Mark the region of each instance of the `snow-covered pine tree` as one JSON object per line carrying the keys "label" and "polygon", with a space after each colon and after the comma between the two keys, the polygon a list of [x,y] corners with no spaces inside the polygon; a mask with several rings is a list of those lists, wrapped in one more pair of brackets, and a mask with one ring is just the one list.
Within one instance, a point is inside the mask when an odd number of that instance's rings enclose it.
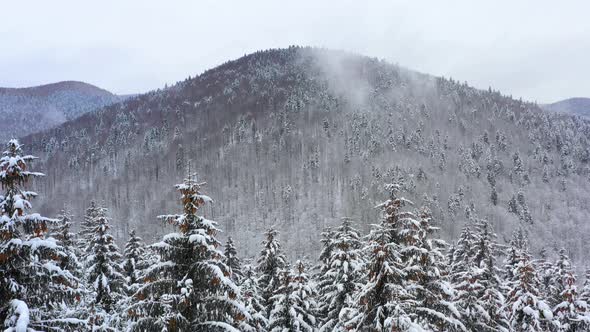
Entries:
{"label": "snow-covered pine tree", "polygon": [[547,296],[547,303],[552,307],[558,306],[557,305],[562,302],[562,294],[566,288],[566,284],[564,282],[566,276],[568,272],[572,270],[572,265],[568,255],[565,249],[561,248],[558,252],[558,256],[557,261],[553,264],[552,269],[550,272],[551,276]]}
{"label": "snow-covered pine tree", "polygon": [[460,282],[462,273],[467,271],[470,266],[475,262],[473,262],[475,255],[475,248],[477,241],[476,234],[473,233],[471,223],[467,223],[463,228],[455,246],[453,252],[452,261],[450,265],[450,277],[453,284]]}
{"label": "snow-covered pine tree", "polygon": [[62,245],[65,258],[62,260],[60,266],[61,268],[69,271],[79,279],[82,275],[82,267],[78,257],[79,254],[76,245],[75,234],[71,232],[72,216],[68,208],[62,209],[57,217],[57,221],[50,236],[57,240]]}
{"label": "snow-covered pine tree", "polygon": [[505,302],[505,298],[502,291],[503,281],[501,277],[501,270],[496,265],[496,258],[499,254],[500,248],[496,241],[496,235],[493,231],[489,223],[485,220],[480,220],[477,226],[477,241],[475,245],[475,266],[478,268],[477,273],[479,281],[483,288],[479,298],[480,304],[485,311],[479,325],[480,329],[484,331],[508,331],[508,322],[504,308]]}
{"label": "snow-covered pine tree", "polygon": [[[258,282],[261,292],[262,297],[267,310],[271,310],[272,298],[280,283],[279,277],[279,273],[286,268],[287,264],[285,255],[283,254],[279,240],[279,232],[272,228],[267,230],[264,234],[265,238],[262,243],[262,249],[257,260],[257,265],[256,269],[259,277]],[[266,317],[269,317],[268,312]]]}
{"label": "snow-covered pine tree", "polygon": [[485,321],[488,321],[487,312],[480,301],[480,297],[484,291],[484,287],[480,281],[480,269],[473,264],[469,264],[458,276],[458,281],[455,286],[457,293],[456,304],[460,311],[462,322],[468,331],[478,331],[485,325]]}
{"label": "snow-covered pine tree", "polygon": [[586,269],[584,282],[582,290],[580,294],[580,300],[586,302],[590,307],[590,269]]}
{"label": "snow-covered pine tree", "polygon": [[129,296],[134,294],[140,286],[143,273],[147,266],[144,260],[145,252],[143,241],[138,235],[137,237],[135,230],[131,230],[124,250],[124,262],[123,266],[126,288],[126,292]]}
{"label": "snow-covered pine tree", "polygon": [[230,277],[236,284],[240,284],[240,281],[243,276],[241,268],[241,263],[239,258],[232,238],[228,237],[224,250],[225,257],[224,262],[230,270]]}
{"label": "snow-covered pine tree", "polygon": [[46,237],[48,225],[57,221],[42,216],[36,213],[27,213],[32,207],[30,200],[36,197],[38,193],[27,191],[24,187],[31,179],[43,176],[43,174],[29,170],[29,163],[36,158],[29,155],[23,156],[21,146],[17,140],[10,140],[0,160],[0,181],[3,191],[0,195],[0,319],[6,328],[17,327],[24,331],[28,328],[46,330],[65,324],[65,314],[58,314],[62,303],[73,303],[79,295],[77,278],[69,271],[61,267],[67,255],[62,245],[52,237]]}
{"label": "snow-covered pine tree", "polygon": [[90,245],[93,238],[96,225],[96,221],[99,216],[106,216],[106,208],[98,206],[94,201],[91,201],[89,206],[86,210],[84,217],[80,225],[80,229],[78,233],[78,241],[77,245],[80,253],[80,262],[86,266],[87,257],[92,254],[92,249]]}
{"label": "snow-covered pine tree", "polygon": [[423,327],[433,330],[463,330],[464,328],[453,300],[455,294],[448,278],[445,258],[442,252],[446,244],[443,240],[434,238],[434,233],[439,229],[433,226],[430,212],[426,209],[421,209],[417,248],[414,260],[414,268],[411,273],[414,284],[416,321]]}
{"label": "snow-covered pine tree", "polygon": [[268,326],[268,320],[266,316],[267,311],[263,299],[260,294],[256,274],[255,268],[248,264],[243,266],[243,278],[240,286],[243,296],[244,305],[246,309],[250,314],[251,319],[248,321],[248,325],[252,328],[252,331],[260,332],[265,331]]}
{"label": "snow-covered pine tree", "polygon": [[[361,253],[362,244],[359,233],[353,226],[351,220],[347,218],[343,218],[340,226],[331,231],[329,257],[325,257],[325,262],[320,275],[318,284],[319,292],[319,312],[321,316],[321,323],[319,327],[320,332],[336,331],[344,329],[338,317],[342,309],[352,304],[352,300],[355,293],[361,287],[362,283],[364,263]],[[326,250],[321,253],[327,255]]]}
{"label": "snow-covered pine tree", "polygon": [[580,299],[577,291],[575,274],[572,269],[566,270],[562,280],[564,288],[560,295],[561,295],[561,302],[554,307],[553,311],[558,331],[585,331],[590,329],[590,316],[588,316],[588,304]]}
{"label": "snow-covered pine tree", "polygon": [[314,291],[306,272],[304,264],[298,260],[295,265],[295,271],[284,270],[279,274],[280,278],[280,285],[271,299],[272,307],[269,320],[269,330],[272,332],[288,331],[293,332],[310,332],[315,331],[316,320],[314,314],[315,308]]}
{"label": "snow-covered pine tree", "polygon": [[398,212],[402,201],[395,198],[396,188],[388,186],[391,197],[385,202],[379,205],[383,212],[383,217],[380,224],[373,225],[368,242],[364,250],[367,256],[366,271],[366,283],[357,294],[353,305],[342,313],[347,329],[355,329],[361,331],[394,331],[406,329],[413,325],[411,318],[411,312],[413,301],[412,295],[406,287],[407,280],[400,250],[398,227],[397,219],[394,214]]}
{"label": "snow-covered pine tree", "polygon": [[177,227],[179,232],[165,235],[163,241],[153,245],[161,254],[161,262],[146,270],[146,281],[135,294],[136,302],[127,309],[128,314],[135,322],[130,326],[131,330],[139,331],[150,330],[187,331],[234,331],[239,325],[245,326],[251,317],[241,302],[239,289],[230,277],[229,267],[223,263],[224,255],[219,249],[221,244],[216,237],[219,231],[217,223],[196,214],[205,203],[213,201],[209,197],[201,193],[201,187],[205,184],[196,182],[192,174],[181,184],[176,185],[176,189],[181,193],[182,214],[159,216],[162,220]]}
{"label": "snow-covered pine tree", "polygon": [[[88,245],[92,250],[87,259],[87,278],[92,290],[92,301],[99,310],[108,313],[112,312],[117,301],[121,300],[124,295],[124,278],[122,266],[120,264],[122,257],[113,237],[110,233],[110,222],[108,217],[103,214],[99,214],[93,222],[95,226]],[[91,323],[101,326],[107,318],[99,316],[103,313],[96,316],[99,321]]]}
{"label": "snow-covered pine tree", "polygon": [[546,331],[552,326],[553,314],[548,304],[541,298],[539,289],[541,285],[528,253],[522,252],[514,269],[513,275],[517,279],[511,283],[511,288],[508,294],[506,307],[509,311],[509,322],[510,330],[515,332]]}

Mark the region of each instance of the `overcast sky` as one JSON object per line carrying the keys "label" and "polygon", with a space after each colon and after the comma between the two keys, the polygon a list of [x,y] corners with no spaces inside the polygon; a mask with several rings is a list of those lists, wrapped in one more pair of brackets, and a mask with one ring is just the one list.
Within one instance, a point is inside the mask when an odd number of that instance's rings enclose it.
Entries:
{"label": "overcast sky", "polygon": [[513,96],[540,102],[550,102],[569,97],[590,95],[590,1],[541,1],[537,0],[503,1],[280,1],[146,1],[51,1],[3,1],[0,13],[0,86],[21,87],[65,80],[85,81],[119,94],[143,92],[193,76],[223,62],[260,49],[283,47],[295,44],[344,49],[379,58],[427,73],[455,78],[480,88],[491,86]]}

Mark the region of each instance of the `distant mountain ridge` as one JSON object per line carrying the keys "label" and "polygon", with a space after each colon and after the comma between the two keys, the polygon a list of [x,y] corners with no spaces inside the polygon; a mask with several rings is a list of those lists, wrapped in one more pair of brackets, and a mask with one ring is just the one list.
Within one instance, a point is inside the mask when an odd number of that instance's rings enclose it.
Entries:
{"label": "distant mountain ridge", "polygon": [[563,100],[550,104],[543,105],[542,107],[548,110],[553,111],[577,115],[586,117],[590,117],[590,98],[578,97]]}
{"label": "distant mountain ridge", "polygon": [[62,123],[75,118],[83,114],[125,99],[108,91],[87,83],[76,81],[65,81],[38,86],[19,88],[0,88],[0,114],[4,119],[0,124],[0,139],[4,140],[14,137],[20,137],[52,128]]}

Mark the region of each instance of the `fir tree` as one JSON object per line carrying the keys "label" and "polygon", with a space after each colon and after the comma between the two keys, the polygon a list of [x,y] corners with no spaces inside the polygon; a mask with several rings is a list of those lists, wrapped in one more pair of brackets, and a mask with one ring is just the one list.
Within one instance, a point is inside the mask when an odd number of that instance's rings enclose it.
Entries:
{"label": "fir tree", "polygon": [[313,291],[309,284],[309,280],[305,271],[304,266],[299,260],[296,264],[296,272],[285,269],[279,273],[280,284],[271,300],[272,304],[272,310],[270,311],[269,328],[270,332],[289,331],[295,332],[304,331],[310,332],[315,330],[315,317],[313,316],[314,306],[312,299],[313,295]]}
{"label": "fir tree", "polygon": [[[330,256],[325,259],[325,268],[322,269],[318,286],[320,295],[319,311],[322,319],[319,329],[321,331],[337,331],[343,329],[339,316],[342,309],[351,304],[354,294],[361,287],[362,282],[364,262],[362,258],[360,250],[362,246],[359,233],[352,225],[351,219],[343,218],[341,225],[334,230],[331,235],[330,248]],[[321,253],[327,253],[326,249]]]}
{"label": "fir tree", "polygon": [[271,299],[279,285],[279,272],[286,268],[286,258],[282,252],[281,245],[278,238],[280,233],[276,230],[271,228],[264,233],[265,239],[262,243],[262,248],[257,261],[257,272],[259,276],[258,282],[265,305],[270,311]]}
{"label": "fir tree", "polygon": [[243,271],[243,278],[240,286],[243,296],[245,309],[250,313],[251,318],[248,322],[253,331],[262,332],[260,331],[265,331],[268,326],[268,320],[265,315],[267,311],[263,299],[260,294],[255,269],[249,264],[244,266]]}
{"label": "fir tree", "polygon": [[566,271],[564,277],[563,275],[562,284],[564,285],[563,290],[560,295],[562,301],[556,305],[553,310],[555,319],[559,331],[584,331],[590,329],[590,317],[587,316],[588,304],[584,301],[580,300],[577,290],[576,283],[576,278],[574,273],[571,269]]}
{"label": "fir tree", "polygon": [[229,237],[226,243],[225,248],[224,255],[225,253],[225,258],[224,262],[228,267],[230,269],[230,273],[231,277],[234,282],[239,284],[242,277],[243,277],[241,269],[241,263],[239,258],[237,255],[237,251],[235,247],[234,243],[231,237]]}
{"label": "fir tree", "polygon": [[123,266],[126,285],[128,295],[134,294],[138,289],[141,283],[140,277],[141,278],[143,271],[147,267],[144,260],[145,256],[145,252],[144,245],[141,238],[136,235],[135,230],[132,230],[129,234],[128,240],[125,246],[124,255],[125,260]]}
{"label": "fir tree", "polygon": [[212,200],[201,192],[202,183],[198,183],[191,177],[175,187],[181,192],[182,214],[159,216],[162,220],[177,227],[180,232],[165,235],[162,241],[152,246],[160,252],[161,262],[149,268],[146,272],[146,283],[135,293],[136,302],[128,308],[128,314],[135,321],[130,328],[139,331],[156,329],[174,331],[234,331],[239,325],[244,325],[251,318],[241,302],[239,289],[231,279],[229,267],[224,263],[224,254],[219,250],[220,244],[216,237],[219,231],[217,223],[197,215],[198,210],[206,203]]}
{"label": "fir tree", "polygon": [[422,209],[420,216],[417,249],[417,254],[414,258],[415,263],[411,278],[414,282],[417,320],[422,326],[434,330],[463,330],[464,327],[459,318],[458,311],[453,302],[453,289],[448,279],[448,276],[445,258],[442,251],[447,244],[442,240],[434,238],[434,233],[439,229],[432,225],[431,213],[426,209]]}
{"label": "fir tree", "polygon": [[110,229],[110,224],[109,219],[104,215],[99,215],[94,222],[95,226],[88,246],[93,249],[87,260],[88,272],[88,280],[93,290],[93,302],[101,309],[108,313],[114,309],[114,305],[121,299],[124,293],[124,277],[121,265],[119,263],[122,257],[112,235],[109,233]]}
{"label": "fir tree", "polygon": [[402,330],[412,326],[411,315],[412,295],[406,287],[406,272],[404,268],[401,252],[399,227],[397,215],[402,200],[395,197],[397,187],[389,187],[391,196],[389,200],[379,205],[383,212],[383,217],[380,224],[374,225],[369,236],[369,241],[365,249],[367,257],[366,276],[367,282],[357,294],[354,305],[346,310],[343,314],[348,329],[356,329],[362,331],[383,331]]}
{"label": "fir tree", "polygon": [[7,328],[22,321],[21,329],[28,326],[34,329],[47,330],[63,324],[68,325],[63,314],[58,314],[61,303],[72,303],[79,297],[78,280],[68,270],[63,268],[67,256],[66,249],[52,237],[46,237],[49,224],[58,222],[35,213],[27,213],[32,207],[30,200],[38,195],[34,192],[25,190],[24,186],[32,179],[43,176],[43,174],[29,170],[29,163],[36,158],[29,155],[23,156],[21,146],[17,140],[10,140],[0,160],[0,181],[3,191],[0,197],[0,319]]}
{"label": "fir tree", "polygon": [[511,330],[516,332],[535,331],[543,331],[547,330],[553,317],[550,307],[541,299],[539,290],[540,284],[536,272],[528,254],[522,252],[513,273],[516,279],[511,285],[507,298],[507,308],[510,310],[509,315],[509,322]]}

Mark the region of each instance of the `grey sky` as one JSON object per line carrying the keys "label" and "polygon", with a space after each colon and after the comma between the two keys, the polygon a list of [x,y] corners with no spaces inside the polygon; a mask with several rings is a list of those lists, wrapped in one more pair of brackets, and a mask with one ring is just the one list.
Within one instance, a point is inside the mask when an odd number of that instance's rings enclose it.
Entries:
{"label": "grey sky", "polygon": [[110,1],[53,1],[4,1],[0,13],[0,86],[29,86],[64,80],[82,80],[121,94],[148,91],[178,81],[226,61],[257,50],[298,44],[343,49],[381,58],[423,72],[455,78],[481,88],[493,87],[516,97],[545,102],[576,96],[590,96],[590,1],[333,1]]}

